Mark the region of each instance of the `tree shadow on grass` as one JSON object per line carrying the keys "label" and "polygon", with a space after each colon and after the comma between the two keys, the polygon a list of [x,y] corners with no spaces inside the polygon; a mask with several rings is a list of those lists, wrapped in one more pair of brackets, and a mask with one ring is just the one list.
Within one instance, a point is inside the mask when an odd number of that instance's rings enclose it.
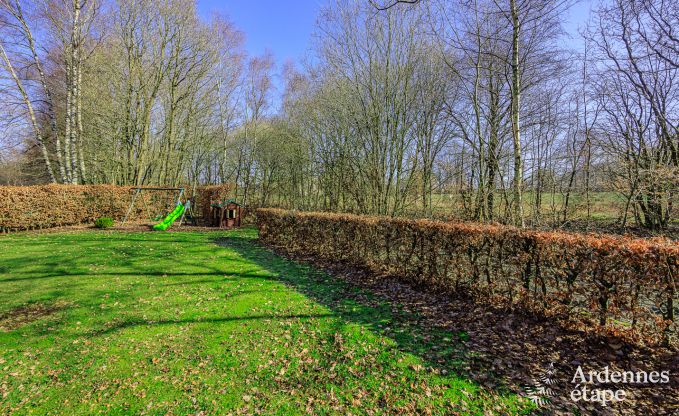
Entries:
{"label": "tree shadow on grass", "polygon": [[127,320],[115,322],[103,329],[96,330],[89,333],[88,336],[98,336],[107,335],[123,329],[141,326],[146,328],[173,325],[212,323],[221,323],[243,321],[272,320],[291,320],[310,319],[327,318],[337,316],[329,312],[323,314],[301,314],[279,315],[268,314],[262,315],[240,316],[231,316],[215,318],[200,318],[188,319],[166,320]]}
{"label": "tree shadow on grass", "polygon": [[[204,317],[179,318],[165,313],[145,320],[138,316],[130,316],[123,310],[106,310],[84,331],[78,328],[66,327],[62,336],[75,338],[114,335],[123,330],[139,328],[164,328],[170,330],[183,325],[215,324],[218,332],[220,323],[326,319],[331,319],[329,332],[323,330],[321,344],[330,345],[341,340],[345,324],[354,323],[371,332],[394,341],[387,343],[390,351],[387,360],[392,358],[392,348],[421,358],[423,365],[452,376],[449,381],[468,378],[467,364],[474,354],[465,347],[466,334],[460,331],[444,330],[422,324],[419,316],[398,308],[365,290],[358,288],[313,267],[287,260],[258,245],[254,238],[256,233],[238,233],[210,236],[211,240],[230,250],[217,250],[213,244],[205,244],[207,238],[195,238],[187,234],[158,240],[134,236],[134,241],[157,242],[162,244],[188,242],[179,248],[153,245],[153,254],[129,247],[115,247],[116,251],[126,254],[124,258],[115,258],[115,262],[105,260],[98,251],[79,256],[69,256],[63,251],[54,256],[38,262],[29,255],[13,256],[5,279],[0,279],[0,283],[17,282],[13,286],[36,283],[53,286],[62,290],[69,279],[57,279],[61,277],[77,276],[79,281],[91,278],[144,276],[150,279],[125,279],[115,288],[124,289],[138,280],[143,287],[153,283],[158,287],[143,289],[147,296],[164,294],[162,287],[170,287],[173,292],[180,286],[213,284],[223,297],[223,289],[217,284],[235,279],[262,279],[279,282],[329,310],[314,314],[235,314],[231,316],[228,312],[211,310],[210,314]],[[329,354],[320,356],[320,364],[315,363],[305,371],[295,371],[286,379],[290,389],[313,382],[319,369],[331,368],[339,358],[333,346],[328,349]],[[95,310],[113,288],[96,281],[78,303],[80,314]],[[483,382],[488,388],[482,395],[489,393],[503,395],[509,392],[499,379],[492,384]],[[121,290],[114,298],[124,304],[135,302],[136,291]],[[35,326],[35,336],[53,333],[58,324]],[[106,243],[106,239],[78,238],[78,242]],[[414,388],[408,382],[398,380],[397,385],[402,391]],[[165,272],[172,280],[154,280],[154,276],[165,277]],[[94,263],[104,274],[90,268]],[[48,295],[63,297],[63,292]],[[66,324],[80,318],[70,317]],[[121,270],[111,274],[108,269]],[[276,374],[263,375],[275,378]],[[423,392],[420,398],[427,401]],[[106,250],[102,255],[111,256]],[[129,237],[123,243],[131,242]]]}
{"label": "tree shadow on grass", "polygon": [[[280,257],[261,245],[253,238],[237,236],[214,238],[216,244],[234,250],[245,259],[272,273],[276,279],[318,303],[325,306],[344,321],[357,323],[374,333],[392,339],[400,351],[421,357],[426,365],[443,373],[451,373],[465,378],[472,379],[469,373],[469,361],[476,354],[464,346],[468,335],[462,331],[453,331],[422,325],[418,315],[404,310],[393,304],[373,295],[369,291],[353,286],[314,267]],[[489,372],[483,383],[496,393],[501,395],[514,394],[502,379]]]}
{"label": "tree shadow on grass", "polygon": [[[338,265],[327,265],[332,276],[318,268],[283,258],[258,243],[253,236],[244,235],[215,239],[216,243],[236,251],[243,257],[275,275],[281,281],[328,308],[342,318],[362,325],[373,332],[391,338],[402,351],[421,357],[428,366],[453,373],[485,386],[495,393],[506,394],[519,386],[529,387],[537,385],[535,380],[551,361],[555,366],[560,382],[552,386],[556,396],[550,396],[549,405],[538,410],[545,414],[553,414],[556,410],[571,414],[642,414],[675,414],[678,383],[675,378],[665,384],[654,384],[653,388],[635,387],[630,399],[603,407],[570,400],[572,386],[569,382],[577,367],[600,369],[611,366],[624,369],[641,368],[647,372],[676,367],[678,360],[675,350],[646,347],[612,341],[600,336],[590,336],[580,331],[560,327],[548,319],[541,319],[519,311],[515,312],[479,306],[470,300],[417,290],[411,286]],[[309,263],[317,263],[312,257]]]}
{"label": "tree shadow on grass", "polygon": [[[246,273],[229,272],[213,269],[194,273],[184,272],[174,272],[170,271],[164,272],[152,272],[147,270],[143,270],[128,272],[114,272],[108,273],[85,271],[79,271],[72,269],[59,272],[38,271],[16,272],[11,273],[16,277],[0,278],[0,283],[20,282],[54,278],[59,278],[72,276],[89,277],[103,277],[107,276],[114,277],[137,276],[154,277],[194,277],[220,275],[220,277],[215,277],[210,279],[196,280],[188,280],[172,283],[164,284],[160,286],[181,286],[190,284],[205,283],[218,283],[221,281],[227,281],[231,279],[238,279],[247,278],[279,281],[274,276],[262,274],[245,272]],[[27,277],[19,277],[19,275],[27,275]]]}

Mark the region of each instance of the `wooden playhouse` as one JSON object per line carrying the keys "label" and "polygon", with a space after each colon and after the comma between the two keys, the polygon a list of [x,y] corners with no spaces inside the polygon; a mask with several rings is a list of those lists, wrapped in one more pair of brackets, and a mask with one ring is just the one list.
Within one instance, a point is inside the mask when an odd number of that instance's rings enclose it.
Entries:
{"label": "wooden playhouse", "polygon": [[214,227],[225,228],[241,227],[241,219],[243,211],[243,207],[233,199],[228,199],[222,201],[212,202],[210,206],[210,225]]}

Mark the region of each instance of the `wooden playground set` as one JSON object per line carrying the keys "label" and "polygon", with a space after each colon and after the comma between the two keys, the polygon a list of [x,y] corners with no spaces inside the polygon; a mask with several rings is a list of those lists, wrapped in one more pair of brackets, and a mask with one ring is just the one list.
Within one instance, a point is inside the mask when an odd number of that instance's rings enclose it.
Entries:
{"label": "wooden playground set", "polygon": [[[163,187],[138,187],[133,189],[132,198],[121,226],[127,223],[136,204],[141,201],[149,219],[157,223],[151,227],[158,231],[164,231],[175,225],[180,227],[185,224],[196,226],[213,227],[223,229],[236,228],[241,226],[244,209],[242,205],[233,198],[210,198],[208,210],[203,210],[201,218],[196,215],[196,204],[195,197],[186,197],[185,188]],[[153,212],[145,197],[148,193],[165,195],[165,208],[160,212]]]}

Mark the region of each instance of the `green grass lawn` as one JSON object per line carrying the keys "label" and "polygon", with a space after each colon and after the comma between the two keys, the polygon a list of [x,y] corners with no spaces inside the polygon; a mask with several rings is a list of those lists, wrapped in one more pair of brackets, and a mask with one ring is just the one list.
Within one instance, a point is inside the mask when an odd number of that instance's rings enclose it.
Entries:
{"label": "green grass lawn", "polygon": [[255,244],[255,229],[218,233],[150,233],[93,232],[12,235],[0,238],[0,414],[18,414],[294,414],[401,413],[412,414],[509,414],[530,413],[530,406],[516,396],[481,387],[464,377],[466,334],[439,333],[404,323],[404,313],[363,293],[364,303],[345,295],[356,290],[321,272],[276,256]]}

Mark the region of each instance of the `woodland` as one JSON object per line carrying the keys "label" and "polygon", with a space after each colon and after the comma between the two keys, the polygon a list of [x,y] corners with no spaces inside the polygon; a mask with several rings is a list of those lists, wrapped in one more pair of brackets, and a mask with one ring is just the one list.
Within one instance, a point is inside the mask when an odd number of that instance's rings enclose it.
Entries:
{"label": "woodland", "polygon": [[593,5],[587,24],[574,36],[563,30],[570,9],[585,6],[573,0],[495,0],[331,1],[321,10],[307,60],[278,65],[273,55],[247,56],[243,33],[224,15],[199,16],[194,2],[183,0],[1,0],[0,11],[0,184],[25,185],[44,183],[189,186],[232,183],[238,199],[250,207],[275,207],[394,216],[439,217],[560,228],[607,224],[663,232],[676,224],[679,183],[679,145],[678,124],[679,5],[663,0],[612,0]]}

